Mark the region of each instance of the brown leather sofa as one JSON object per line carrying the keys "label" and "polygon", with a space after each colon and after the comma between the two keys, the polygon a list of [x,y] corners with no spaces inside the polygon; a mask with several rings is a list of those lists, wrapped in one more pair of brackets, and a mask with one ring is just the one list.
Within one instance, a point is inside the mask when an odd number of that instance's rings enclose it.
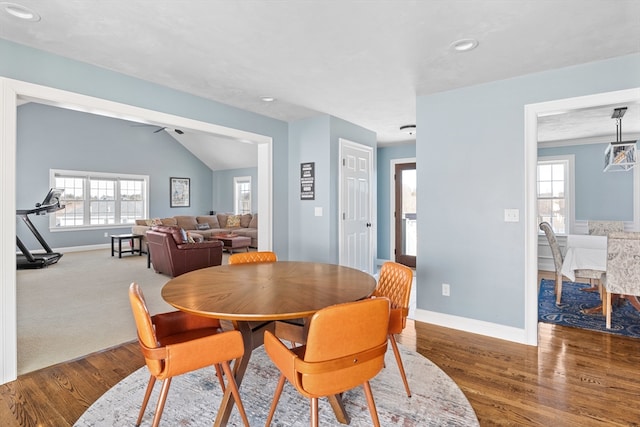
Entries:
{"label": "brown leather sofa", "polygon": [[156,272],[166,274],[172,277],[176,277],[187,272],[207,267],[221,265],[222,261],[222,255],[223,243],[219,241],[207,241],[196,243],[185,243],[179,227],[165,226],[153,226],[146,234],[151,261]]}

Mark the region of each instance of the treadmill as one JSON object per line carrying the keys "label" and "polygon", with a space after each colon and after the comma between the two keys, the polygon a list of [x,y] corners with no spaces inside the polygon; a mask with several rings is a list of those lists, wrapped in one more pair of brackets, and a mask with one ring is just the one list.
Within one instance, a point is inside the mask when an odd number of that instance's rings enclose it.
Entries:
{"label": "treadmill", "polygon": [[48,244],[30,220],[28,216],[33,214],[38,215],[45,215],[65,208],[65,206],[60,204],[60,200],[63,190],[51,188],[42,203],[37,203],[35,209],[21,210],[16,210],[17,217],[21,218],[42,246],[45,251],[44,253],[32,253],[22,242],[18,236],[16,236],[17,245],[22,254],[16,254],[17,262],[17,269],[33,269],[42,268],[57,263],[62,256],[62,253],[53,252]]}

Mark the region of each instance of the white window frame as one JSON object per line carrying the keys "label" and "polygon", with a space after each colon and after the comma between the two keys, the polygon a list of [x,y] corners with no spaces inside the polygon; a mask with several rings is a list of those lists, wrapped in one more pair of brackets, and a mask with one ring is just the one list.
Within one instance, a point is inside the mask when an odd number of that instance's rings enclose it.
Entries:
{"label": "white window frame", "polygon": [[[91,187],[87,184],[92,180],[98,180],[102,179],[111,180],[134,180],[143,181],[143,213],[141,218],[149,218],[149,176],[145,175],[83,171],[55,169],[50,169],[50,187],[56,188],[56,177],[61,176],[66,176],[76,178],[80,178],[85,180],[85,192]],[[49,216],[49,228],[51,232],[104,229],[110,229],[129,226],[133,223],[91,224],[68,226],[57,226],[55,214]],[[85,195],[84,203],[85,219],[90,215],[90,205],[91,201],[89,196]],[[116,211],[119,212],[120,202],[120,190],[116,187],[115,198]]]}
{"label": "white window frame", "polygon": [[[252,193],[251,176],[239,176],[233,178],[234,207],[234,213],[236,214],[251,213],[252,209],[251,210],[252,202]],[[240,206],[239,189],[239,185],[249,184],[249,212],[241,212]]]}
{"label": "white window frame", "polygon": [[[566,233],[558,233],[556,230],[556,234],[564,235],[573,233],[575,222],[575,155],[560,155],[558,156],[542,156],[538,157],[537,165],[552,163],[558,163],[562,162],[566,164],[565,173],[565,196],[566,224]],[[539,196],[536,189],[536,211],[537,209]],[[536,179],[536,187],[537,189],[537,177]],[[539,229],[539,234],[542,233]]]}

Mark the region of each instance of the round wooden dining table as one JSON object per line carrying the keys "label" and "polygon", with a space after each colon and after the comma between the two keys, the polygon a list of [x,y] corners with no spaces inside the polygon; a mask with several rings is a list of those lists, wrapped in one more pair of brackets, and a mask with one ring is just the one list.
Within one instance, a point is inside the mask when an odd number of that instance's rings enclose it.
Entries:
{"label": "round wooden dining table", "polygon": [[[308,318],[320,309],[336,304],[360,300],[369,297],[376,288],[375,278],[369,274],[352,268],[330,264],[310,262],[278,261],[279,262],[224,265],[197,270],[178,276],[165,284],[161,293],[164,300],[179,310],[198,315],[227,320],[242,333],[245,350],[244,355],[234,363],[234,375],[239,388],[253,350],[262,345],[265,330],[275,331],[275,322],[289,319]],[[227,424],[233,405],[230,389],[226,389],[214,425],[223,426]],[[339,396],[331,396],[329,400],[338,420],[348,425],[349,419]]]}

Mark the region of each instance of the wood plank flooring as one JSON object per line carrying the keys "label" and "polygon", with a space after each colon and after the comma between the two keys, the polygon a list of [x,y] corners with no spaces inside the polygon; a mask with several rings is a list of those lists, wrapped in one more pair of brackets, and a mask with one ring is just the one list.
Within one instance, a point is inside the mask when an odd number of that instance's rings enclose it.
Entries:
{"label": "wood plank flooring", "polygon": [[[481,426],[640,426],[640,340],[545,324],[539,325],[539,348],[532,347],[412,321],[399,340],[404,346],[415,349],[438,365],[460,386],[476,412]],[[88,406],[112,386],[144,364],[136,343],[129,343],[73,361],[23,375],[16,381],[0,386],[0,425],[5,427],[24,426],[63,427],[72,425]]]}

